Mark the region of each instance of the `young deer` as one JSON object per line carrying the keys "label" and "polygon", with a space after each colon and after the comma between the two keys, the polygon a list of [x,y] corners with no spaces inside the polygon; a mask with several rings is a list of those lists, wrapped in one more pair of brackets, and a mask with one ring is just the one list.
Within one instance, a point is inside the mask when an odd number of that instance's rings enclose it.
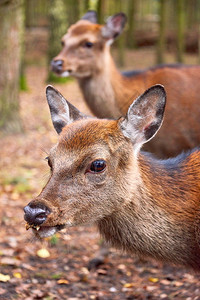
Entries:
{"label": "young deer", "polygon": [[200,270],[200,150],[196,149],[172,159],[160,160],[154,158],[146,152],[141,152],[140,148],[154,136],[161,126],[165,106],[166,96],[164,88],[160,85],[155,85],[135,100],[128,110],[127,115],[117,120],[99,119],[88,117],[83,114],[72,105],[56,90],[52,86],[47,86],[47,98],[50,109],[53,124],[59,136],[58,143],[51,150],[47,159],[51,170],[51,176],[48,182],[38,197],[30,202],[24,209],[27,228],[32,227],[35,234],[41,237],[47,237],[66,226],[72,226],[92,223],[96,224],[102,236],[114,247],[146,257],[150,257],[190,267],[196,270]]}
{"label": "young deer", "polygon": [[191,149],[200,144],[200,81],[200,66],[170,65],[165,65],[159,66],[138,72],[131,72],[125,75],[120,73],[117,69],[110,53],[110,46],[114,39],[122,32],[126,19],[125,15],[122,13],[117,14],[109,18],[104,26],[95,23],[97,20],[95,11],[90,11],[80,20],[69,28],[67,34],[62,37],[63,50],[53,59],[51,65],[54,72],[59,75],[64,76],[70,75],[76,77],[85,99],[92,112],[99,118],[118,118],[126,113],[133,100],[151,86],[157,84],[161,84],[165,86],[168,97],[168,101],[165,116],[165,122],[155,139],[149,143],[145,149],[153,153],[162,158],[176,155],[184,150]]}

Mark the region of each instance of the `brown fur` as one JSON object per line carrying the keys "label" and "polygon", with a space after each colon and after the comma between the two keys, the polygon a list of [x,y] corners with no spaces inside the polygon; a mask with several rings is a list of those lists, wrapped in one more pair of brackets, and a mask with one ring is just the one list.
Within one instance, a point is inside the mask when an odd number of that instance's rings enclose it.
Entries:
{"label": "brown fur", "polygon": [[[68,32],[63,38],[64,46],[61,52],[53,60],[63,60],[62,72],[67,70],[71,70],[71,75],[77,78],[85,99],[92,112],[97,116],[101,118],[118,118],[122,115],[125,115],[129,106],[135,97],[139,96],[146,89],[155,84],[162,84],[166,88],[168,99],[166,110],[164,125],[155,139],[146,146],[146,150],[154,153],[161,157],[167,157],[176,155],[183,150],[191,149],[200,143],[200,83],[200,66],[170,67],[166,66],[147,70],[136,76],[128,78],[120,74],[114,63],[110,53],[110,48],[101,34],[102,25],[93,24],[85,20],[81,20],[69,28]],[[92,49],[87,49],[83,47],[85,40],[95,43]]]}
{"label": "brown fur", "polygon": [[[58,144],[49,152],[49,164],[51,168],[51,176],[47,184],[39,196],[28,205],[45,205],[50,212],[40,230],[36,233],[40,235],[40,231],[60,225],[71,226],[95,223],[103,237],[114,247],[143,256],[183,265],[200,271],[200,150],[196,149],[172,159],[164,160],[159,160],[148,154],[139,151],[140,146],[154,136],[162,122],[163,113],[165,105],[164,99],[164,93],[161,87],[155,86],[144,93],[130,108],[126,118],[117,121],[101,119],[86,118],[73,107],[63,101],[63,97],[57,91],[49,86],[47,95],[53,123],[56,130],[60,131],[58,124],[60,119],[63,128],[59,136]],[[106,168],[100,173],[89,172],[91,163],[99,159],[106,161]],[[158,126],[149,127],[149,119],[153,124]],[[145,133],[150,127],[150,131]]]}
{"label": "brown fur", "polygon": [[[54,226],[68,222],[70,226],[91,223],[96,223],[103,237],[115,247],[144,256],[150,256],[154,258],[181,264],[200,270],[200,257],[199,238],[196,234],[198,227],[200,200],[200,152],[197,150],[179,161],[169,162],[165,164],[161,161],[156,160],[141,153],[138,162],[132,155],[131,145],[122,136],[118,129],[116,121],[91,120],[89,121],[79,121],[66,127],[60,137],[58,146],[50,154],[50,158],[53,163],[53,169],[51,178],[42,193],[36,200],[48,206],[53,212],[45,224],[47,226]],[[108,172],[105,177],[91,182],[82,172],[90,162],[98,158],[104,158],[108,163]]]}

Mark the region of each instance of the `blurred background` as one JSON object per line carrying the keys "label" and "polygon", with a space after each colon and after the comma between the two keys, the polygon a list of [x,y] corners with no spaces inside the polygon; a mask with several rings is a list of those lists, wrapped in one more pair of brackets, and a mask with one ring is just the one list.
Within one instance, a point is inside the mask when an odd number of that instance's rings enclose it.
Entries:
{"label": "blurred background", "polygon": [[[104,23],[107,17],[118,12],[123,11],[128,16],[128,21],[125,29],[112,48],[117,65],[121,68],[126,69],[142,68],[159,63],[176,62],[198,64],[200,60],[200,0],[121,0],[0,0],[0,36],[1,40],[0,51],[1,58],[0,81],[0,103],[4,102],[7,106],[0,104],[0,116],[1,114],[0,127],[10,131],[20,131],[20,124],[16,120],[14,126],[5,123],[17,117],[18,86],[22,90],[28,89],[26,77],[26,66],[33,65],[43,66],[47,71],[47,81],[65,82],[66,80],[56,78],[49,70],[49,64],[52,58],[58,54],[61,48],[60,38],[66,33],[69,26],[79,20],[88,9],[97,10],[99,23]],[[135,59],[134,54],[140,51],[146,51],[141,60]],[[7,95],[9,95],[10,101],[7,100]]]}
{"label": "blurred background", "polygon": [[97,11],[99,23],[104,23],[109,16],[121,11],[127,14],[128,20],[124,31],[111,47],[116,65],[122,70],[142,69],[161,63],[173,63],[200,64],[200,0],[23,0],[0,0],[0,169],[0,299],[44,299],[48,300],[59,299],[75,300],[80,299],[113,300],[130,299],[177,299],[200,300],[200,276],[183,269],[156,262],[141,260],[113,250],[103,266],[89,272],[87,268],[88,263],[98,249],[99,237],[94,227],[69,228],[43,241],[34,240],[30,230],[26,232],[23,217],[23,207],[40,192],[50,175],[49,169],[45,159],[51,146],[58,140],[51,123],[50,116],[45,97],[45,87],[50,82],[73,104],[86,114],[90,112],[84,101],[76,80],[72,78],[59,78],[50,72],[49,64],[52,58],[58,54],[61,49],[61,38],[66,32],[69,26],[78,20],[90,9]]}

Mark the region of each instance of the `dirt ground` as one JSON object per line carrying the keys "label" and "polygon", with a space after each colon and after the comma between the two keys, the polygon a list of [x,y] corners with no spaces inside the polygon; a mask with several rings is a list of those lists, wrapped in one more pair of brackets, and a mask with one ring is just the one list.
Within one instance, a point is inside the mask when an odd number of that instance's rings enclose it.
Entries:
{"label": "dirt ground", "polygon": [[[100,240],[95,227],[79,227],[66,229],[52,237],[42,241],[35,240],[30,231],[26,231],[23,216],[23,207],[40,192],[49,176],[49,169],[45,160],[51,146],[56,142],[57,138],[52,125],[45,97],[45,91],[46,67],[30,66],[27,68],[28,92],[21,92],[20,97],[21,116],[24,128],[24,134],[5,137],[0,140],[0,223],[1,227],[0,234],[0,299],[21,299],[25,300],[40,299],[50,300],[59,299],[75,300],[80,299],[112,300],[135,299],[177,299],[200,300],[200,276],[182,268],[149,261],[142,261],[135,257],[126,255],[112,249],[111,253],[103,265],[89,271],[87,267],[90,260],[98,249]],[[65,96],[69,100],[85,113],[90,113],[84,102],[75,80],[67,84],[54,84]],[[135,63],[136,68],[145,67],[153,64],[154,57],[151,50],[135,51],[131,57]],[[191,56],[191,61],[195,63],[195,58]]]}

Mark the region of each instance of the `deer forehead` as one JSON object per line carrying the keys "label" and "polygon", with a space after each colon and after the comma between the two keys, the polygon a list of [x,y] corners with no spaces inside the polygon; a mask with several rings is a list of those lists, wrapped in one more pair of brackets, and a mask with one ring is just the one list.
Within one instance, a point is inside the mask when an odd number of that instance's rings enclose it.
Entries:
{"label": "deer forehead", "polygon": [[90,22],[86,21],[79,21],[79,22],[69,28],[67,34],[64,35],[62,39],[67,45],[68,47],[72,47],[83,41],[89,41],[93,43],[97,43],[95,42],[99,41],[100,35],[100,25],[91,24]]}
{"label": "deer forehead", "polygon": [[54,167],[54,173],[61,173],[66,171],[71,172],[80,167],[81,166],[83,167],[97,159],[103,159],[110,162],[118,156],[118,160],[120,155],[120,150],[124,143],[124,138],[119,129],[117,121],[101,120],[86,120],[82,120],[76,121],[64,127],[59,137],[58,144],[52,148],[49,155],[50,159],[53,163]]}
{"label": "deer forehead", "polygon": [[94,148],[98,146],[102,149],[108,149],[108,148],[112,151],[117,146],[117,142],[119,139],[120,145],[123,138],[122,132],[121,134],[117,121],[107,120],[101,119],[103,120],[97,120],[91,119],[89,120],[80,120],[72,123],[64,127],[60,135],[58,145],[60,148],[64,148],[70,151],[77,150],[79,151]]}
{"label": "deer forehead", "polygon": [[71,26],[68,30],[68,34],[69,33],[74,36],[78,36],[86,33],[89,32],[94,35],[99,33],[102,26],[103,25],[95,24],[94,24],[86,20],[81,20]]}

